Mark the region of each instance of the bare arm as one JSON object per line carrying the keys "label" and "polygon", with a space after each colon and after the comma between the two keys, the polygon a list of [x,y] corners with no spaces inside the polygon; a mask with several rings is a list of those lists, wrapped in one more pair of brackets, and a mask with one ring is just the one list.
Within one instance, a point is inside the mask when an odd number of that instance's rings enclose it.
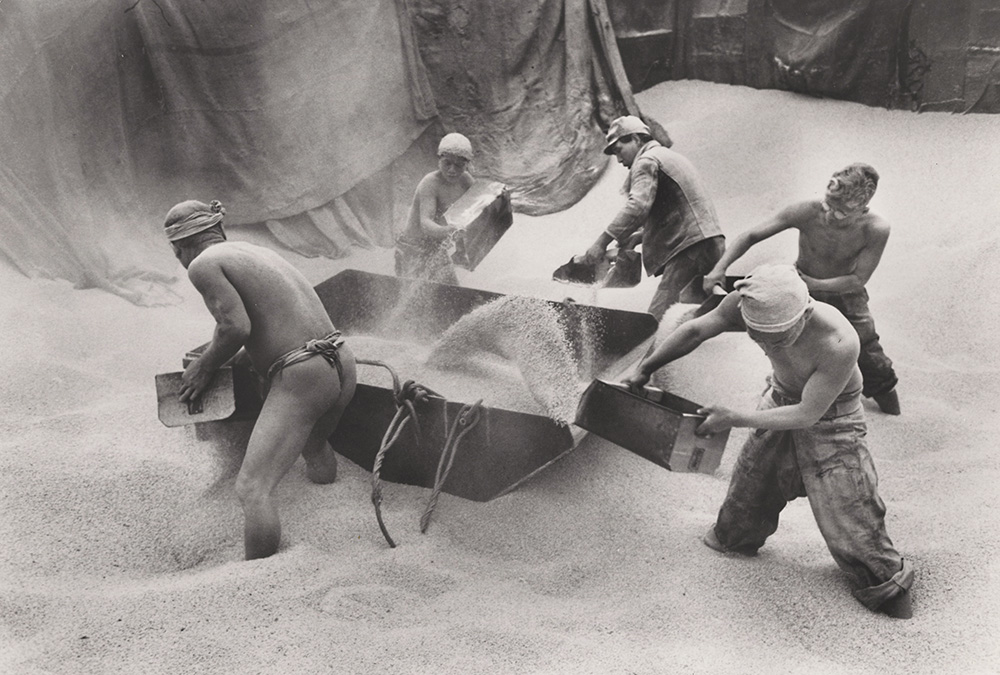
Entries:
{"label": "bare arm", "polygon": [[671,333],[667,337],[654,351],[643,359],[632,373],[623,382],[635,391],[648,382],[653,372],[691,352],[704,342],[737,325],[742,328],[742,322],[739,318],[739,298],[737,293],[730,293],[715,309],[702,316],[686,321]]}
{"label": "bare arm", "polygon": [[743,412],[735,411],[719,406],[707,406],[698,411],[708,416],[698,428],[696,433],[703,434],[714,433],[732,427],[748,427],[761,429],[782,430],[805,428],[816,424],[844,389],[853,373],[859,348],[856,342],[843,342],[822,358],[804,386],[800,403],[763,410]]}
{"label": "bare arm", "polygon": [[184,401],[198,398],[210,383],[215,371],[235,356],[250,335],[251,323],[240,295],[226,276],[218,260],[203,257],[194,261],[189,268],[189,278],[202,296],[216,323],[212,340],[200,357],[189,364],[183,375],[180,400]]}
{"label": "bare arm", "polygon": [[714,286],[719,285],[724,286],[727,269],[740,258],[754,245],[771,237],[780,232],[796,226],[801,219],[801,215],[807,204],[801,203],[784,208],[766,220],[737,236],[728,244],[722,257],[709,274],[705,275],[702,289],[707,293],[711,293]]}
{"label": "bare arm", "polygon": [[881,258],[886,246],[890,231],[889,225],[884,221],[875,217],[867,233],[867,243],[858,255],[853,272],[851,274],[821,279],[815,278],[805,274],[800,271],[800,275],[805,282],[810,291],[845,292],[862,290],[869,280],[880,262]]}
{"label": "bare arm", "polygon": [[432,174],[422,179],[417,188],[416,196],[420,226],[425,235],[438,239],[443,239],[454,232],[455,228],[439,224],[435,221],[437,201],[437,183]]}

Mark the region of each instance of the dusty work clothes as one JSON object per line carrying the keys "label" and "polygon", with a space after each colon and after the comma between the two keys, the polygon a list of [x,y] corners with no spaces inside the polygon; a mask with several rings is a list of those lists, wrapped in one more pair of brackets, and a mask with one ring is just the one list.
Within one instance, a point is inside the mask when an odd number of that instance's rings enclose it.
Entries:
{"label": "dusty work clothes", "polygon": [[898,379],[892,365],[892,361],[884,352],[875,329],[874,321],[868,306],[869,297],[866,289],[852,292],[826,292],[814,291],[810,293],[814,299],[834,306],[848,319],[858,333],[861,346],[858,363],[864,379],[863,396],[872,397],[889,392],[896,386]]}
{"label": "dusty work clothes", "polygon": [[[624,187],[628,195],[626,203],[605,231],[623,246],[632,233],[642,227],[642,261],[648,276],[664,276],[650,306],[650,312],[659,320],[667,306],[676,302],[680,292],[697,274],[708,273],[724,252],[724,240],[714,206],[696,169],[686,158],[653,140],[642,147],[634,160]],[[687,249],[713,238],[713,243],[703,245],[686,257],[681,257]]]}
{"label": "dusty work clothes", "polygon": [[[808,428],[780,431],[756,429],[751,432],[736,462],[729,488],[715,526],[716,537],[726,550],[753,554],[777,528],[780,513],[788,501],[801,496],[807,497],[819,528],[835,561],[850,577],[855,587],[853,595],[870,609],[876,609],[886,601],[909,588],[913,578],[912,566],[903,560],[887,535],[884,521],[885,507],[877,492],[877,476],[865,442],[867,429],[858,391],[843,393],[819,421]],[[798,399],[783,391],[775,382],[770,382],[757,409],[761,410],[795,404]]]}
{"label": "dusty work clothes", "polygon": [[679,301],[681,292],[695,277],[708,275],[725,252],[725,243],[722,235],[700,241],[686,248],[664,265],[659,284],[651,300],[648,311],[659,321],[670,306]]}

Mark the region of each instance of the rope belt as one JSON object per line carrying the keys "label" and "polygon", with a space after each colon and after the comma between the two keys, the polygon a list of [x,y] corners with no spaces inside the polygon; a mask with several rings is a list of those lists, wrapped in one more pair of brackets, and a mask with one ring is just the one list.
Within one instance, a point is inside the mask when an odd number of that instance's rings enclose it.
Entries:
{"label": "rope belt", "polygon": [[323,338],[310,340],[304,346],[289,351],[274,361],[267,371],[266,379],[269,383],[275,374],[287,367],[309,359],[315,356],[322,356],[329,364],[337,369],[339,377],[343,380],[343,370],[339,354],[339,348],[345,343],[340,331],[335,331]]}

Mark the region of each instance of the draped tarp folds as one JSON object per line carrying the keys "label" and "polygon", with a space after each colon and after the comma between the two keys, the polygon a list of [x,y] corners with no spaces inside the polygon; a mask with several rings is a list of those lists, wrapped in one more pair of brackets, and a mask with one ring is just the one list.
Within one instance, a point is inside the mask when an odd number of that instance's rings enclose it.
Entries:
{"label": "draped tarp folds", "polygon": [[128,66],[129,50],[123,41],[122,5],[94,0],[0,2],[0,212],[0,257],[25,275],[68,280],[80,288],[104,288],[137,303],[170,302],[176,297],[167,286],[176,264],[167,248],[150,236],[149,209],[138,195],[118,73]]}
{"label": "draped tarp folds", "polygon": [[466,134],[472,141],[475,152],[474,169],[511,185],[512,202],[520,212],[543,213],[562,209],[577,201],[589,188],[606,165],[601,159],[602,138],[594,107],[592,60],[594,52],[589,4],[571,0],[508,0],[504,2],[443,3],[438,0],[410,0],[416,32],[444,128]]}
{"label": "draped tarp folds", "polygon": [[[0,75],[0,154],[4,158],[0,181],[0,255],[26,275],[68,279],[80,287],[104,287],[137,302],[170,301],[169,282],[177,265],[160,235],[163,215],[172,204],[185,198],[220,199],[227,205],[229,225],[295,216],[334,201],[402,156],[428,127],[433,107],[417,110],[412,60],[406,61],[394,0],[268,3],[264,2],[171,0],[112,2],[104,0],[53,0],[43,3],[16,1],[0,3],[0,52],[4,65]],[[361,243],[387,239],[370,233]]]}
{"label": "draped tarp folds", "polygon": [[607,0],[633,84],[639,89],[664,79],[701,79],[766,88],[777,88],[883,106],[893,105],[899,96],[898,59],[905,34],[905,23],[911,0],[665,0]]}
{"label": "draped tarp folds", "polygon": [[768,0],[749,17],[747,51],[748,84],[761,88],[778,88],[889,107],[898,99],[897,57],[904,19],[909,0]]}
{"label": "draped tarp folds", "polygon": [[425,128],[412,104],[394,0],[371,0],[367,2],[195,2],[188,0],[143,0],[135,6],[146,72],[125,100],[135,158],[143,175],[156,176],[163,205],[176,200],[176,195],[197,185],[215,186],[215,196],[229,203],[227,220],[234,224],[293,216],[332,200],[398,157]]}
{"label": "draped tarp folds", "polygon": [[542,214],[568,207],[586,193],[606,166],[601,131],[615,114],[639,114],[617,55],[604,0],[466,0],[446,3],[436,0],[121,0],[5,0],[0,3],[0,156],[0,256],[25,274],[68,279],[80,286],[107,288],[137,302],[159,302],[177,265],[159,234],[163,213],[183,198],[220,199],[227,207],[227,226],[257,226],[301,254],[337,257],[355,246],[391,246],[419,177],[435,165],[435,144],[445,131],[461,131],[472,139],[476,153],[473,172],[509,184],[516,210]]}

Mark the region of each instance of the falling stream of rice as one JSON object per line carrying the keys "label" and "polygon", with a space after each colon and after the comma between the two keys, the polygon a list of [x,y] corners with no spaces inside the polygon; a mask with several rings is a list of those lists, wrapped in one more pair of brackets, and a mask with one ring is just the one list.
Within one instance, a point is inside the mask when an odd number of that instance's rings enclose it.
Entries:
{"label": "falling stream of rice", "polygon": [[[582,339],[581,356],[577,357],[568,338],[565,322],[556,309],[547,303],[528,298],[505,296],[477,308],[452,325],[430,346],[373,335],[353,335],[350,339],[357,358],[384,362],[394,369],[401,380],[413,380],[450,400],[468,402],[482,399],[483,405],[550,417],[563,425],[572,422],[578,400],[590,374],[589,362],[594,358],[591,340]],[[364,383],[385,386],[384,376],[371,367],[361,366],[358,380]]]}

